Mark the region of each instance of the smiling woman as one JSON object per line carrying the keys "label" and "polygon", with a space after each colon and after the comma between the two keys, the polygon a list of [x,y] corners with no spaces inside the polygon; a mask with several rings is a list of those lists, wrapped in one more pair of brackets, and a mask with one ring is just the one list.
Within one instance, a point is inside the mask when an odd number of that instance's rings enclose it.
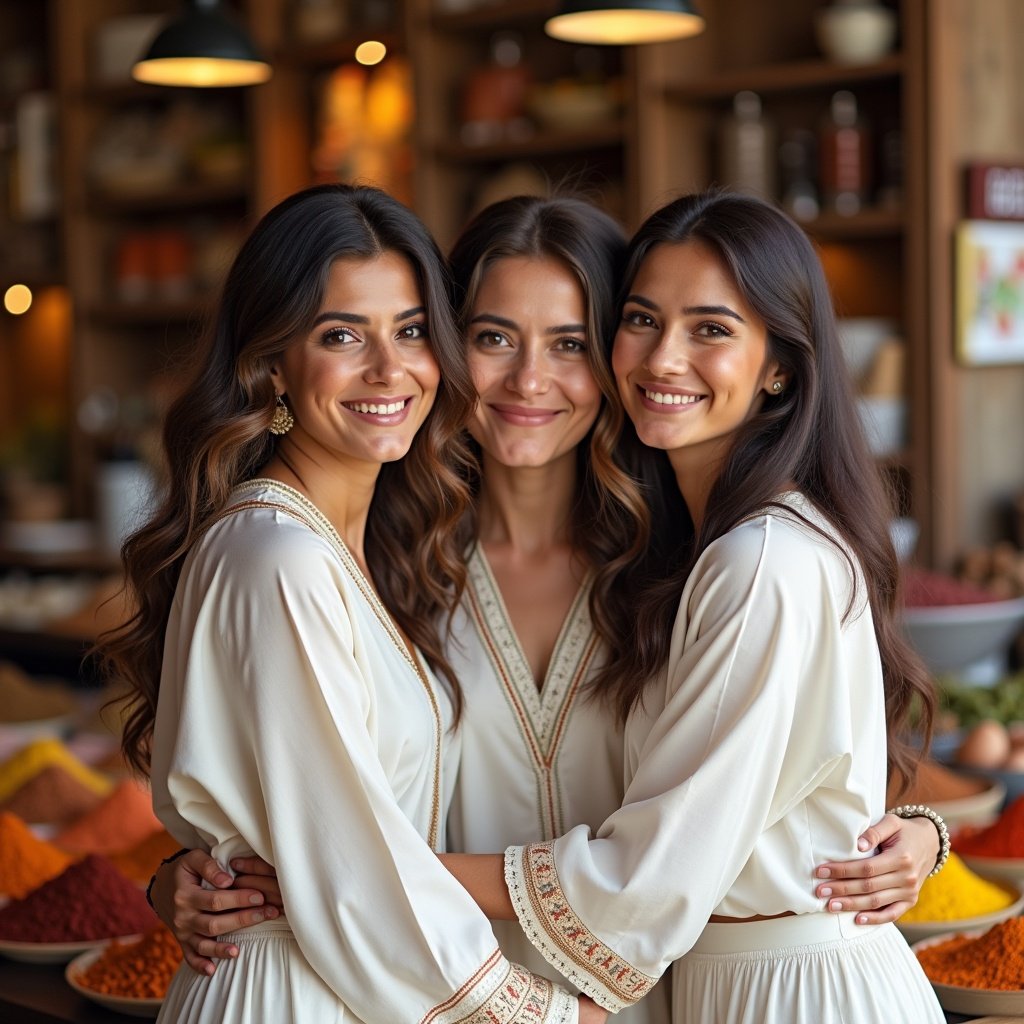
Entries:
{"label": "smiling woman", "polygon": [[155,809],[172,835],[226,863],[234,856],[258,854],[275,865],[296,920],[266,910],[261,924],[235,939],[239,955],[213,977],[179,970],[163,1004],[161,1019],[178,1022],[251,1022],[273,1006],[279,1019],[318,1021],[450,1021],[477,1018],[507,1024],[564,1024],[584,1018],[570,992],[505,959],[485,918],[433,854],[444,847],[446,787],[461,696],[436,628],[465,579],[455,532],[466,499],[461,432],[471,396],[440,257],[422,224],[400,204],[374,189],[327,186],[300,193],[271,210],[242,247],[228,277],[211,340],[191,390],[170,410],[164,439],[172,473],[168,496],[150,524],[127,541],[123,558],[139,612],[101,648],[111,666],[135,691],[124,751],[138,767],[151,770]]}

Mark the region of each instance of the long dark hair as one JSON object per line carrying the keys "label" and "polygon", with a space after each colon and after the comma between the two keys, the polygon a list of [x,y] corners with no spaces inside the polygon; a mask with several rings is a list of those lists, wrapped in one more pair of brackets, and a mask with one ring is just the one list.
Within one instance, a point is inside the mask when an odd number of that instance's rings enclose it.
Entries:
{"label": "long dark hair", "polygon": [[128,593],[136,612],[124,626],[102,637],[97,649],[111,675],[127,683],[131,693],[123,739],[124,755],[138,771],[148,772],[166,625],[175,588],[188,551],[226,503],[233,487],[256,474],[272,455],[276,442],[268,430],[276,402],[269,367],[296,338],[308,333],[323,298],[332,263],[340,257],[373,257],[389,251],[405,257],[414,271],[426,307],[431,347],[442,373],[435,403],[405,458],[382,466],[368,517],[365,550],[372,576],[386,607],[452,689],[457,711],[462,707],[459,685],[445,658],[435,624],[464,586],[464,569],[455,532],[468,499],[463,464],[468,458],[461,431],[474,399],[449,299],[450,287],[441,255],[425,227],[413,213],[379,189],[326,184],[299,192],[280,203],[262,219],[239,251],[225,282],[216,315],[192,383],[169,411],[163,429],[169,475],[167,494],[150,522],[127,540],[122,551]]}
{"label": "long dark hair", "polygon": [[[597,631],[607,643],[614,643],[623,624],[610,612],[610,583],[621,567],[638,558],[649,536],[646,505],[617,453],[616,444],[624,420],[610,363],[610,352],[616,324],[616,294],[625,262],[626,242],[622,229],[612,218],[588,202],[571,196],[540,197],[520,196],[496,202],[479,213],[465,229],[451,250],[450,261],[457,305],[463,324],[469,321],[483,277],[495,262],[508,257],[546,257],[562,262],[578,280],[585,299],[588,343],[586,351],[589,368],[602,394],[601,411],[585,439],[577,446],[577,495],[570,523],[572,544],[596,573],[590,599],[591,618]],[[467,543],[476,538],[476,514],[470,509],[464,524]],[[476,491],[480,482],[474,475],[470,483]]]}
{"label": "long dark hair", "polygon": [[[794,483],[832,524],[862,569],[880,651],[884,678],[890,774],[903,785],[912,779],[916,759],[902,734],[914,699],[918,699],[926,736],[930,735],[934,698],[930,677],[903,637],[897,620],[900,602],[898,564],[888,531],[894,505],[865,442],[837,333],[831,295],[819,260],[805,233],[786,215],[759,199],[723,192],[684,196],[654,213],[640,228],[630,245],[623,296],[651,249],[661,244],[699,240],[721,256],[746,300],[768,327],[768,358],[777,361],[788,382],[781,395],[767,395],[761,407],[740,430],[710,494],[701,527],[695,533],[688,515],[675,518],[670,538],[651,548],[671,570],[654,583],[655,566],[634,563],[619,579],[621,600],[631,602],[635,626],[623,647],[615,650],[598,683],[613,699],[622,717],[640,700],[644,685],[667,660],[671,633],[684,583],[699,555],[712,543]],[[664,453],[649,453],[644,473],[664,470]]]}

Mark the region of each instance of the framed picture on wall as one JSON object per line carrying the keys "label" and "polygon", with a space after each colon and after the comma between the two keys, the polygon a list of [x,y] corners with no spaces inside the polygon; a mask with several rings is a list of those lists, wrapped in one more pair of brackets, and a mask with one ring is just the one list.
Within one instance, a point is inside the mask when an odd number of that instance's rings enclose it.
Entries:
{"label": "framed picture on wall", "polygon": [[1024,363],[1024,222],[1004,222],[972,220],[960,222],[956,232],[956,355],[962,363],[973,366]]}

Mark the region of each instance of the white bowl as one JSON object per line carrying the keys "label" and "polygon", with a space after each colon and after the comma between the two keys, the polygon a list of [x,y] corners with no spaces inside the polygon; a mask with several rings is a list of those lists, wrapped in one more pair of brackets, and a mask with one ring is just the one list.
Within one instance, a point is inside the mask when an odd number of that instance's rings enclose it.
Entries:
{"label": "white bowl", "polygon": [[1015,897],[1012,903],[1001,909],[987,914],[958,920],[905,922],[902,918],[895,922],[897,927],[910,944],[937,935],[950,932],[951,927],[963,932],[983,932],[992,926],[1017,915],[1024,909],[1024,897],[1018,887],[1004,881],[992,882]]}
{"label": "white bowl", "polygon": [[1024,626],[1024,596],[1013,599],[972,604],[913,608],[903,609],[903,627],[910,641],[932,672],[937,674],[960,671],[994,656],[1006,656],[1011,642]]}
{"label": "white bowl", "polygon": [[847,64],[869,63],[878,60],[890,52],[895,41],[897,24],[895,12],[875,3],[844,3],[818,11],[815,20],[815,29],[819,46],[825,55],[836,63]]}

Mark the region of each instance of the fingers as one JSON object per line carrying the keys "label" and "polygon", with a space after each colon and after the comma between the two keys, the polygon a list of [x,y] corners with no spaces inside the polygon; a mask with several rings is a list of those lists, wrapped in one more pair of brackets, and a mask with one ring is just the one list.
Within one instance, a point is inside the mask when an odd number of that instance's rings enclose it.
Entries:
{"label": "fingers", "polygon": [[235,880],[235,886],[262,894],[262,902],[283,909],[283,902],[281,892],[276,878],[257,875],[238,875]]}
{"label": "fingers", "polygon": [[858,849],[864,852],[881,846],[900,832],[904,824],[904,820],[893,815],[887,813],[881,820],[868,828],[858,840]]}
{"label": "fingers", "polygon": [[276,871],[274,867],[260,857],[253,856],[249,857],[240,857],[232,859],[231,866],[238,874],[253,875],[276,878]]}
{"label": "fingers", "polygon": [[185,963],[195,972],[206,976],[211,976],[214,972],[216,968],[216,964],[208,959],[198,956],[187,946],[182,949]]}
{"label": "fingers", "polygon": [[193,882],[196,875],[218,888],[228,888],[232,883],[232,878],[220,865],[216,860],[203,850],[195,849],[186,854],[176,862],[175,877],[176,888],[180,888]]}
{"label": "fingers", "polygon": [[175,905],[179,911],[218,914],[227,911],[246,909],[256,906],[262,906],[265,901],[262,893],[251,889],[211,890],[193,887],[176,890],[174,895]]}
{"label": "fingers", "polygon": [[[880,885],[872,892],[839,892],[831,890],[839,887],[820,886],[815,893],[826,902],[826,910],[835,913],[846,912],[867,913],[872,914],[896,904],[900,905],[900,914],[913,905],[915,894],[913,890],[897,884],[892,886]],[[884,919],[890,920],[899,915],[894,915]]]}
{"label": "fingers", "polygon": [[854,922],[859,925],[867,925],[882,924],[894,921],[901,917],[912,905],[903,901],[897,901],[883,907],[876,911],[869,911],[858,913]]}
{"label": "fingers", "polygon": [[[174,923],[176,936],[184,947],[186,942],[198,942],[204,939],[211,939],[261,923],[266,920],[272,920],[280,915],[275,907],[262,907],[257,909],[249,909],[231,912],[218,912],[211,914],[185,912],[175,917]],[[203,955],[210,955],[200,950]]]}

